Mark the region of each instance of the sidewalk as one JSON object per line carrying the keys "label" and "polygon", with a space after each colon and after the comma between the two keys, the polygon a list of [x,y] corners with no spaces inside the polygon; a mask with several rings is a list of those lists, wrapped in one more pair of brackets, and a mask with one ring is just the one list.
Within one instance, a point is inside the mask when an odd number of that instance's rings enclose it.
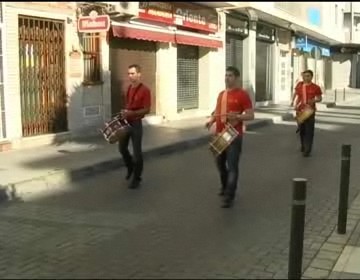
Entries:
{"label": "sidewalk", "polygon": [[[116,145],[110,145],[100,136],[89,138],[62,143],[57,143],[39,148],[16,150],[0,153],[0,202],[34,196],[45,195],[57,191],[68,182],[74,181],[91,175],[95,175],[104,172],[117,169],[123,165]],[[152,126],[144,126],[144,132],[143,149],[145,158],[173,153],[208,143],[209,139],[209,132],[204,128],[205,118],[175,121]],[[292,118],[285,110],[279,113],[257,112],[255,120],[247,123],[246,127],[248,131],[279,121]]]}
{"label": "sidewalk", "polygon": [[352,204],[348,211],[347,230],[346,234],[342,235],[337,233],[337,229],[335,226],[332,233],[327,240],[322,246],[308,268],[306,270],[303,275],[303,279],[360,279],[360,196],[359,194]]}
{"label": "sidewalk", "polygon": [[[122,164],[116,145],[110,145],[100,136],[85,138],[65,142],[56,140],[52,145],[37,148],[7,151],[0,153],[0,202],[15,199],[21,199],[26,196],[37,195],[54,191],[69,182],[100,173],[120,168]],[[208,143],[210,134],[204,128],[205,117],[187,120],[175,121],[144,127],[144,136],[143,149],[145,158],[173,153]],[[246,126],[248,131],[254,130],[260,127],[285,120],[292,120],[293,118],[288,106],[283,104],[257,108],[254,121],[248,122]],[[345,106],[349,104],[360,107],[360,95],[354,94],[351,100],[335,106]],[[328,110],[325,103],[318,105],[319,112]]]}

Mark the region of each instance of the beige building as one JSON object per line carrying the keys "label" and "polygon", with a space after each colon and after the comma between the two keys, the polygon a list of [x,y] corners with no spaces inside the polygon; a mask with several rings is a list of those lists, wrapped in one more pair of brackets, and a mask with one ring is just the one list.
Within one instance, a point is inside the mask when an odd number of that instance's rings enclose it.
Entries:
{"label": "beige building", "polygon": [[[108,65],[109,59],[109,53],[106,41],[106,33],[79,37],[77,33],[76,2],[2,2],[4,20],[3,27],[5,62],[7,66],[3,71],[5,87],[4,102],[5,112],[2,116],[3,131],[5,127],[6,135],[2,134],[2,147],[11,145],[12,148],[31,146],[48,143],[55,143],[73,134],[88,133],[98,133],[97,129],[110,115],[110,78]],[[96,61],[102,61],[101,69],[97,69]]]}
{"label": "beige building", "polygon": [[[344,40],[343,23],[343,10],[344,4],[340,2],[223,2],[220,8],[226,13],[227,19],[226,42],[227,40],[226,65],[234,64],[242,68],[242,84],[252,93],[253,99],[258,106],[273,103],[289,102],[293,86],[300,77],[300,73],[305,69],[312,69],[315,74],[314,80],[324,88],[332,88],[333,80],[336,75],[336,71],[333,66],[333,61],[329,46],[341,44]],[[219,5],[212,2],[202,2],[208,5]]]}
{"label": "beige building", "polygon": [[143,68],[144,82],[152,89],[153,103],[151,114],[145,119],[149,123],[208,115],[213,109],[218,92],[222,89],[225,65],[224,40],[223,32],[225,17],[212,8],[187,3],[143,2],[126,2],[129,7],[135,3],[138,7],[136,16],[132,18],[111,16],[111,25],[108,31],[99,33],[78,31],[79,20],[85,16],[94,15],[94,10],[99,15],[107,14],[109,6],[105,6],[100,2],[51,2],[47,3],[35,2],[2,2],[4,20],[1,24],[3,38],[4,64],[11,63],[11,67],[4,67],[2,83],[4,89],[0,95],[1,105],[0,149],[25,147],[58,142],[73,136],[96,134],[106,121],[121,108],[123,95],[127,87],[127,79],[126,74],[128,65],[138,62]]}
{"label": "beige building", "polygon": [[[356,2],[137,2],[1,2],[0,26],[1,30],[0,75],[0,150],[58,142],[73,136],[97,134],[104,123],[123,107],[123,95],[128,85],[126,74],[128,65],[138,62],[143,68],[144,82],[152,89],[152,101],[151,115],[146,118],[146,122],[152,124],[164,121],[207,116],[213,109],[219,92],[223,88],[225,66],[234,65],[240,69],[242,86],[249,91],[256,105],[289,102],[294,85],[305,68],[315,71],[315,81],[325,89],[360,86],[358,48],[360,33]],[[79,18],[95,15],[111,14],[108,32],[78,32]]]}

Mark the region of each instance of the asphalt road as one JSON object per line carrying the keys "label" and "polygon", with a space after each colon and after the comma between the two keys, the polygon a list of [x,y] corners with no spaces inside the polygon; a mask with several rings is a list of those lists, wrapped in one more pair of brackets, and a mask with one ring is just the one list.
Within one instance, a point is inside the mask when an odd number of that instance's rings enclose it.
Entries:
{"label": "asphalt road", "polygon": [[335,225],[339,184],[340,152],[342,142],[353,144],[350,201],[360,190],[360,175],[356,170],[360,163],[359,133],[357,125],[341,123],[335,126],[325,120],[316,131],[313,157],[303,158],[298,151],[298,141],[294,126],[290,124],[269,126],[247,134],[244,141],[240,170],[238,195],[233,209],[222,209],[218,195],[219,181],[212,155],[205,146],[194,150],[180,151],[175,155],[162,157],[145,162],[144,184],[140,190],[130,190],[125,187],[124,170],[109,173],[72,184],[62,193],[37,200],[0,206],[0,278],[108,278],[278,278],[287,276],[287,267],[291,205],[292,177],[303,177],[308,179],[304,268],[308,265]]}

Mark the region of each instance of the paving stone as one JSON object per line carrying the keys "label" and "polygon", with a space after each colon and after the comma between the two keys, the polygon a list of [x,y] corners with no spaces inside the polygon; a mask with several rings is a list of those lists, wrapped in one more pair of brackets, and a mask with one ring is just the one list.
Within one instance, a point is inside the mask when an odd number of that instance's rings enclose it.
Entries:
{"label": "paving stone", "polygon": [[339,258],[340,254],[336,252],[326,251],[321,249],[317,255],[316,254],[316,258],[320,259],[329,260],[337,260]]}
{"label": "paving stone", "polygon": [[344,246],[337,244],[328,243],[326,242],[321,248],[321,250],[329,251],[334,252],[341,253],[344,247]]}
{"label": "paving stone", "polygon": [[330,271],[329,270],[321,269],[310,267],[309,267],[302,276],[307,277],[315,279],[326,279],[330,273]]}
{"label": "paving stone", "polygon": [[[293,149],[292,143],[277,140],[294,132],[293,127],[286,126],[261,130],[262,135],[254,134],[246,139],[246,151],[243,155],[238,197],[232,209],[220,209],[221,198],[217,197],[218,177],[212,158],[206,147],[180,153],[176,155],[146,162],[143,187],[137,190],[128,190],[121,170],[69,185],[66,192],[24,203],[16,203],[0,209],[0,237],[7,242],[0,243],[0,278],[11,275],[20,278],[130,279],[149,278],[167,279],[172,278],[187,279],[191,278],[230,279],[287,278],[290,229],[289,200],[291,193],[288,186],[282,185],[290,176],[299,172],[311,177],[312,185],[308,189],[309,205],[307,212],[306,238],[304,244],[303,271],[308,271],[315,256],[336,222],[336,216],[332,208],[336,208],[337,190],[328,187],[328,183],[336,180],[332,167],[335,156],[326,153],[325,146],[339,144],[331,132],[319,131],[326,145],[319,145],[318,156],[325,158],[321,164],[316,160],[309,161],[308,169],[302,169],[302,160],[296,153],[286,152]],[[324,274],[326,270],[320,269],[329,263],[322,259],[318,264],[317,274]],[[274,171],[288,166],[289,162],[293,163],[283,175],[279,173],[274,180]],[[318,171],[332,170],[327,177],[316,178]],[[264,165],[273,168],[259,168],[259,157]],[[268,150],[269,142],[276,143],[274,149]],[[330,243],[330,248],[336,251],[334,243]],[[276,185],[276,193],[269,183]],[[336,253],[328,250],[322,252]]]}
{"label": "paving stone", "polygon": [[310,263],[311,267],[321,269],[327,270],[331,270],[334,266],[336,262],[337,261],[332,260],[328,260],[316,258]]}

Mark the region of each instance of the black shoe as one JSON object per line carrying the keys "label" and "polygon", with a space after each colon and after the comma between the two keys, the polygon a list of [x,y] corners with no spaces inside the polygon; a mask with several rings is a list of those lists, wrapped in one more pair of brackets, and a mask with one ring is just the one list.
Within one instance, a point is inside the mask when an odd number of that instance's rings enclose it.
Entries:
{"label": "black shoe", "polygon": [[305,149],[304,147],[301,147],[300,150],[301,153],[304,153]]}
{"label": "black shoe", "polygon": [[234,200],[230,198],[226,198],[225,200],[224,198],[224,201],[221,207],[224,208],[231,208],[233,205]]}
{"label": "black shoe", "polygon": [[310,152],[303,152],[303,157],[310,157]]}
{"label": "black shoe", "polygon": [[220,196],[224,196],[225,194],[225,190],[221,189],[219,193],[217,194]]}
{"label": "black shoe", "polygon": [[140,187],[141,181],[142,180],[138,180],[134,179],[134,181],[133,179],[129,185],[129,189],[136,189]]}
{"label": "black shoe", "polygon": [[129,168],[128,169],[127,174],[125,178],[127,179],[125,180],[129,180],[131,177],[133,173],[133,168],[131,167]]}

